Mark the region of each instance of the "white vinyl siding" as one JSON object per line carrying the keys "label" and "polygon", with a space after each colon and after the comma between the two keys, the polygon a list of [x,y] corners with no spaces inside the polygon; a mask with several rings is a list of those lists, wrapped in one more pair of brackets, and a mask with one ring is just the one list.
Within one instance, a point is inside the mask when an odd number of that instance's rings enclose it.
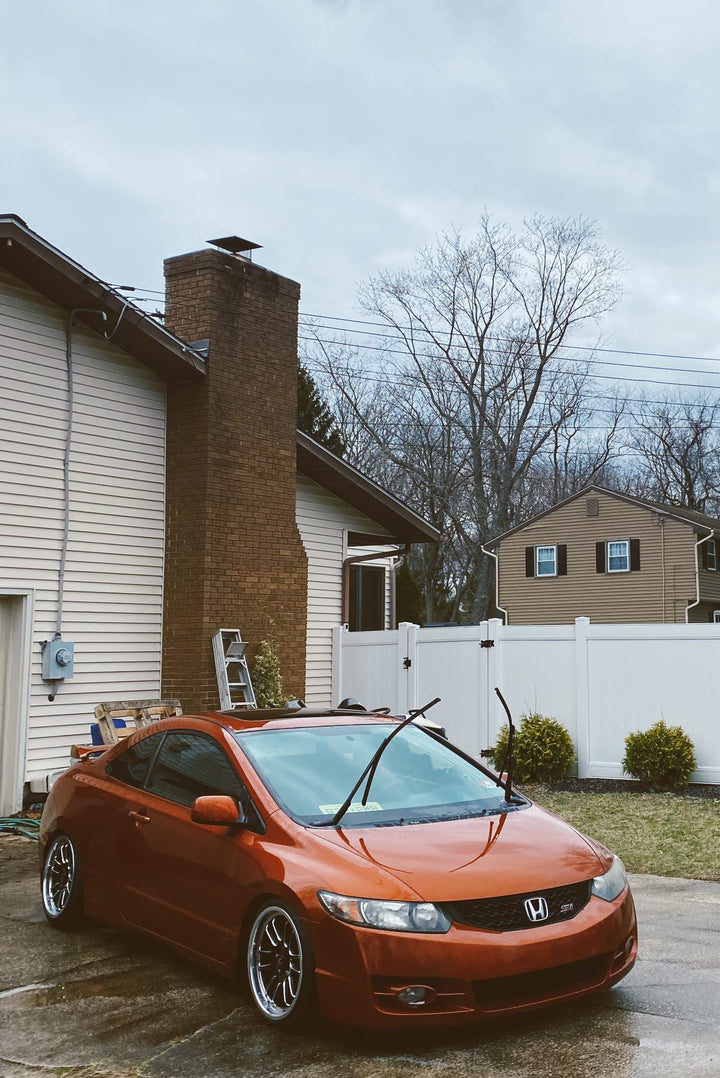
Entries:
{"label": "white vinyl siding", "polygon": [[[340,702],[332,700],[332,629],[342,622],[342,570],[344,558],[355,553],[370,553],[373,548],[346,550],[347,531],[382,534],[382,527],[303,475],[297,474],[296,520],[308,559],[308,609],[305,701],[311,706],[330,706]],[[386,625],[389,615],[389,572],[386,572]],[[387,566],[388,562],[380,561],[376,563]]]}
{"label": "white vinyl siding", "polygon": [[49,686],[41,678],[41,642],[54,636],[58,597],[58,578],[63,530],[63,463],[68,410],[65,344],[67,314],[8,274],[0,271],[0,590],[25,588],[33,591],[32,659],[26,780],[67,765],[70,744],[87,741],[94,707],[100,700],[160,695],[165,481],[165,385],[153,372],[100,336],[76,324],[73,331],[74,413],[70,476],[70,534],[65,579],[62,637],[75,643],[75,676],[61,685],[53,703],[48,700]]}

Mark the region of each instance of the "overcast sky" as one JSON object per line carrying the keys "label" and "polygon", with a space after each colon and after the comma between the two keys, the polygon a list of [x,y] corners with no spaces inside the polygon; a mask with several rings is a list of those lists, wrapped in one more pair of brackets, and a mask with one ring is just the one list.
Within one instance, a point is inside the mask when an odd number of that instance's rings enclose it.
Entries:
{"label": "overcast sky", "polygon": [[257,261],[302,283],[302,309],[327,315],[353,315],[358,284],[375,270],[410,265],[416,248],[454,226],[470,233],[483,210],[517,224],[529,213],[592,217],[627,263],[625,300],[602,330],[612,347],[720,357],[720,3],[709,0],[315,0],[0,0],[3,30],[0,57],[0,211],[17,213],[50,241],[108,281],[161,289],[163,257],[199,248],[207,238],[234,232],[264,245]]}

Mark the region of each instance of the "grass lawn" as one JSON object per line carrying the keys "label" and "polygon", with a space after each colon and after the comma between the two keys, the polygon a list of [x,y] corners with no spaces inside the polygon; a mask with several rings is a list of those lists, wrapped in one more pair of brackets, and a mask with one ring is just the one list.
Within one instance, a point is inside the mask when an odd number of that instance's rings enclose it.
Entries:
{"label": "grass lawn", "polygon": [[564,819],[583,832],[600,841],[621,858],[629,872],[720,881],[720,802],[672,795],[634,792],[598,793],[554,792],[545,787],[527,785],[522,789],[531,799]]}

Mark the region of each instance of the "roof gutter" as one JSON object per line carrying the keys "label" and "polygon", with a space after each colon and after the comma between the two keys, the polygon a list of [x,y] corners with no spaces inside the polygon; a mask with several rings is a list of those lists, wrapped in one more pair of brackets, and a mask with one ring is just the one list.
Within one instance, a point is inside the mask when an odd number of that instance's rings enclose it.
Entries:
{"label": "roof gutter", "polygon": [[0,265],[68,311],[93,309],[100,304],[105,314],[106,323],[115,318],[116,344],[165,377],[184,378],[205,374],[205,358],[193,348],[159,324],[148,313],[131,303],[127,297],[65,254],[31,229],[23,219],[13,214],[0,214]]}
{"label": "roof gutter", "polygon": [[710,529],[709,533],[697,541],[694,545],[695,569],[696,591],[696,597],[695,601],[687,605],[685,611],[685,622],[689,624],[689,611],[700,604],[699,564],[698,551],[700,545],[715,537],[715,533],[714,529]]}

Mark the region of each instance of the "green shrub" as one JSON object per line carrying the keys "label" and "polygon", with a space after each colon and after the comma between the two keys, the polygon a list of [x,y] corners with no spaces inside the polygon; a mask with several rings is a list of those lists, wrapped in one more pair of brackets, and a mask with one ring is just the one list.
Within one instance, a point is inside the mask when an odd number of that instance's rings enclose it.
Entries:
{"label": "green shrub", "polygon": [[279,659],[275,646],[272,622],[268,637],[259,643],[253,666],[251,678],[258,708],[281,707],[287,703],[283,693]]}
{"label": "green shrub", "polygon": [[[554,719],[535,712],[521,717],[520,725],[515,731],[513,777],[517,783],[534,782],[550,783],[558,780],[566,775],[575,758],[573,742],[566,728]],[[505,727],[501,731],[493,751],[493,764],[498,771],[502,768],[506,754],[509,730]]]}
{"label": "green shrub", "polygon": [[680,726],[669,726],[661,719],[645,731],[637,731],[628,735],[625,740],[625,755],[622,762],[624,772],[638,779],[652,791],[678,791],[686,785],[692,772],[697,767],[693,742]]}

